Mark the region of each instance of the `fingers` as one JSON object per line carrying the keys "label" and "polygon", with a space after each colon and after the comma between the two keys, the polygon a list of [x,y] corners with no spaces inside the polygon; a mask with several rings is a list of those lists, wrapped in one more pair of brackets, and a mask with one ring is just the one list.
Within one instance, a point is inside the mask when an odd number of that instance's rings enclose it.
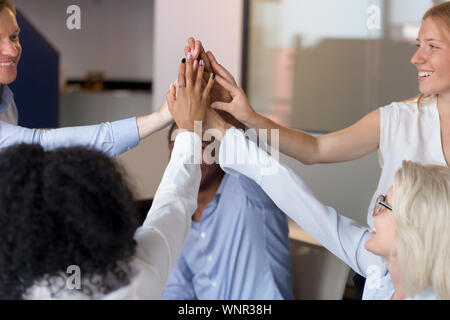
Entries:
{"label": "fingers", "polygon": [[200,92],[200,91],[203,86],[203,82],[204,66],[203,60],[201,60],[199,66],[199,68],[197,72],[197,77],[195,86],[195,90],[198,92]]}
{"label": "fingers", "polygon": [[195,39],[193,37],[189,37],[191,38],[188,38],[188,45],[190,48],[191,53],[193,53],[195,48]]}
{"label": "fingers", "polygon": [[230,110],[231,106],[229,103],[221,102],[214,102],[211,106],[213,109],[225,111],[231,114]]}
{"label": "fingers", "polygon": [[240,91],[236,84],[233,84],[229,82],[222,77],[218,75],[216,75],[216,79],[215,79],[219,85],[221,85],[224,89],[228,91],[232,98],[236,97],[240,92]]}
{"label": "fingers", "polygon": [[201,45],[200,41],[196,40],[194,45],[194,49],[191,48],[191,52],[194,63],[193,64],[193,69],[195,72],[198,68],[199,66],[199,62],[200,56],[199,58],[200,53],[200,49]]}
{"label": "fingers", "polygon": [[211,74],[211,77],[210,75],[209,80],[205,89],[203,92],[203,94],[202,98],[205,99],[209,99],[211,91],[215,81],[216,77],[216,75],[215,74]]}
{"label": "fingers", "polygon": [[187,45],[184,49],[186,59],[188,55],[188,53],[192,52],[191,51],[191,48],[188,46]]}
{"label": "fingers", "polygon": [[176,94],[175,86],[172,83],[169,89],[169,90],[166,95],[166,101],[170,109],[172,108],[176,100],[175,94]]}
{"label": "fingers", "polygon": [[196,41],[195,42],[193,52],[193,59],[196,60],[199,58],[200,53],[202,46],[201,42],[198,40]]}
{"label": "fingers", "polygon": [[186,64],[186,86],[188,89],[192,89],[194,84],[193,83],[193,63],[192,54],[190,53],[189,52],[187,57]]}
{"label": "fingers", "polygon": [[230,72],[217,62],[216,58],[215,57],[211,51],[208,51],[207,54],[208,58],[211,62],[212,67],[213,71],[233,84],[236,85],[236,82],[234,78]]}
{"label": "fingers", "polygon": [[177,79],[178,85],[181,85],[186,84],[186,60],[184,57],[179,68],[178,78]]}

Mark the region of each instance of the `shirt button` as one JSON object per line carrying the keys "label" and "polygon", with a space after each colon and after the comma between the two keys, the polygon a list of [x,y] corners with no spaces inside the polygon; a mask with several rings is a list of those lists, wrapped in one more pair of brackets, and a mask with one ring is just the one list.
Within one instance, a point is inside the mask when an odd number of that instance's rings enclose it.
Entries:
{"label": "shirt button", "polygon": [[203,239],[207,236],[206,235],[203,231],[201,234],[201,238]]}
{"label": "shirt button", "polygon": [[217,283],[215,281],[211,283],[212,287],[216,287]]}
{"label": "shirt button", "polygon": [[212,261],[213,257],[212,259],[212,256],[208,256],[207,260],[210,261]]}

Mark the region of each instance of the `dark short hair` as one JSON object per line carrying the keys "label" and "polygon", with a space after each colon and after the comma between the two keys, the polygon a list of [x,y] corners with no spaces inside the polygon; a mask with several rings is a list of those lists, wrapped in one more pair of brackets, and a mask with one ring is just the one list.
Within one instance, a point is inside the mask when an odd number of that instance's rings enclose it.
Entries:
{"label": "dark short hair", "polygon": [[0,0],[0,12],[5,9],[5,8],[10,10],[15,16],[16,14],[16,9],[12,1],[10,0]]}
{"label": "dark short hair", "polygon": [[83,280],[100,276],[101,281],[95,281],[95,287],[102,288],[99,292],[107,294],[113,290],[105,278],[113,275],[123,285],[129,283],[128,277],[119,266],[124,262],[128,262],[134,254],[136,246],[134,235],[137,228],[137,218],[132,193],[126,183],[120,168],[104,154],[81,147],[63,148],[52,151],[46,151],[40,146],[23,144],[8,148],[0,153],[0,299],[21,299],[28,289],[38,281],[47,280],[66,272],[69,266],[78,265],[83,273]]}

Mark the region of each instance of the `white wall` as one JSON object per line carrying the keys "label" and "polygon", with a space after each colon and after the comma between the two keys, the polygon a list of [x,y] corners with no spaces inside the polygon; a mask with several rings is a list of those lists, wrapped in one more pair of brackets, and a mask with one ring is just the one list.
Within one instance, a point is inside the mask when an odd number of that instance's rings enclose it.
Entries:
{"label": "white wall", "polygon": [[[76,79],[84,78],[88,71],[104,71],[107,79],[134,80],[151,81],[153,75],[152,68],[153,56],[153,0],[79,0],[75,1],[69,0],[14,0],[15,5],[29,20],[55,47],[61,53],[61,64],[67,77]],[[67,30],[66,21],[69,16],[66,12],[67,7],[72,4],[77,4],[81,10],[81,30]],[[24,52],[28,49],[24,47]]]}
{"label": "white wall", "polygon": [[227,67],[239,83],[241,76],[241,54],[243,27],[242,23],[243,7],[243,0],[193,0],[189,1],[171,0],[155,0],[154,55],[154,105],[155,109],[164,102],[166,93],[170,85],[177,77],[179,64],[184,56],[184,47],[187,43],[187,39],[191,36],[201,40],[206,50],[211,50],[222,65]]}

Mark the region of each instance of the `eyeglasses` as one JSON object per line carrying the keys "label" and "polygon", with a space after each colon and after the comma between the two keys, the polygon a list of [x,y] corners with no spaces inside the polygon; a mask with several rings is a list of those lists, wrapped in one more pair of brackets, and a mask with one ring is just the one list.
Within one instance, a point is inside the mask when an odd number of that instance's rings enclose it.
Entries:
{"label": "eyeglasses", "polygon": [[374,217],[380,213],[382,211],[383,207],[386,208],[391,211],[393,210],[391,206],[384,202],[386,201],[386,195],[380,195],[376,200],[375,205],[373,211],[373,215]]}

